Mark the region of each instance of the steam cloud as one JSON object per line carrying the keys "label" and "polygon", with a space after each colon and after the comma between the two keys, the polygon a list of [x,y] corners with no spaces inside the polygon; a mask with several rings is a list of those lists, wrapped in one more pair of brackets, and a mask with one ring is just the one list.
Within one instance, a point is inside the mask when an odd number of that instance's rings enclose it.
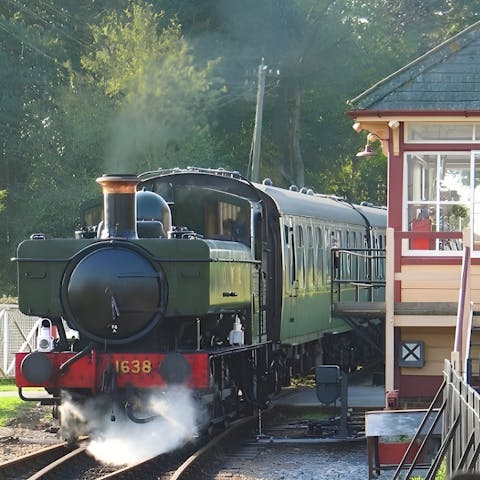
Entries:
{"label": "steam cloud", "polygon": [[69,399],[65,399],[61,407],[62,425],[63,434],[67,439],[88,433],[90,437],[87,449],[91,455],[101,462],[116,465],[127,465],[153,457],[179,447],[196,436],[199,412],[195,405],[191,392],[184,387],[172,387],[165,391],[155,391],[151,393],[148,405],[149,411],[160,416],[148,423],[138,425],[127,418],[125,412],[116,408],[114,412],[117,421],[111,421],[111,401],[107,398],[90,399],[81,406]]}

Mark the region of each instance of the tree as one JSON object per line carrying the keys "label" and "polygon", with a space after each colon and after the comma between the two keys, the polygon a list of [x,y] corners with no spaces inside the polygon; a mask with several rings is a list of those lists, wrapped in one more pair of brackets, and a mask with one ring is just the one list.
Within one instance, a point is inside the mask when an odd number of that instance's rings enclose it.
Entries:
{"label": "tree", "polygon": [[138,1],[120,14],[113,12],[98,26],[92,26],[95,52],[82,57],[82,64],[91,77],[118,106],[118,115],[111,125],[112,138],[107,154],[107,165],[114,168],[147,169],[195,163],[209,155],[215,150],[211,141],[207,115],[220,91],[221,82],[211,76],[214,62],[209,62],[203,67],[197,67],[190,47],[182,34],[180,25],[174,21],[165,19],[164,13],[155,13],[150,5]]}
{"label": "tree", "polygon": [[5,190],[0,190],[0,213],[4,211],[5,209],[5,201],[7,197],[7,191]]}
{"label": "tree", "polygon": [[9,259],[15,255],[15,249],[20,233],[24,231],[24,220],[21,215],[28,204],[31,210],[31,198],[25,199],[25,191],[32,165],[42,153],[42,147],[35,143],[32,134],[43,127],[43,123],[54,106],[51,100],[53,92],[62,80],[64,70],[58,61],[65,53],[41,22],[29,15],[22,9],[16,9],[11,3],[3,8],[0,17],[0,60],[2,64],[0,79],[4,96],[0,105],[0,119],[2,126],[0,133],[0,167],[2,174],[0,188],[9,194],[1,200],[4,207],[0,229],[0,253],[3,260],[0,264],[0,291],[12,294],[14,269]]}

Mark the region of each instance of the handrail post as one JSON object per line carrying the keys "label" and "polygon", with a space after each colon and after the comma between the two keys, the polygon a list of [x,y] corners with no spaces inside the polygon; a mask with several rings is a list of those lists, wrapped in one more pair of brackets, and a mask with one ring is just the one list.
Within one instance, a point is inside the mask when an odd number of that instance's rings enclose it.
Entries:
{"label": "handrail post", "polygon": [[0,316],[3,320],[3,333],[4,331],[3,340],[3,371],[5,372],[7,371],[8,363],[8,356],[9,350],[8,345],[9,341],[8,328],[8,316],[7,312],[9,312],[5,309],[0,310]]}
{"label": "handrail post", "polygon": [[395,275],[395,262],[394,253],[396,248],[394,230],[391,226],[386,229],[386,249],[385,278],[386,282],[385,293],[385,377],[385,391],[394,390],[394,361],[395,357],[394,334],[394,303],[395,299],[394,295]]}
{"label": "handrail post", "polygon": [[464,245],[462,261],[460,287],[458,301],[457,317],[454,347],[451,358],[455,368],[462,376],[465,372],[465,368],[467,355],[467,347],[466,343],[467,335],[467,329],[471,327],[465,319],[466,311],[466,305],[470,303],[469,281],[470,273],[470,252],[469,237],[470,239],[469,229],[464,229]]}

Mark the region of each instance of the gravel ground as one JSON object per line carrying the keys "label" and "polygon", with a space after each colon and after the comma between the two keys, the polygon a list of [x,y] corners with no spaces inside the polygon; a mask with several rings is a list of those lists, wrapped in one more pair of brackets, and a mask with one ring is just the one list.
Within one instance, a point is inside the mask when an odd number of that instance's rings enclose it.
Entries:
{"label": "gravel ground", "polygon": [[213,472],[209,479],[225,478],[229,477],[234,480],[283,480],[294,478],[304,480],[333,480],[337,479],[364,480],[368,478],[368,468],[366,448],[365,442],[356,442],[349,444],[303,444],[299,445],[277,444],[266,444],[254,458],[239,455],[231,459],[230,469],[224,468],[221,475],[217,472]]}
{"label": "gravel ground", "polygon": [[17,418],[13,418],[6,426],[0,428],[0,463],[32,452],[49,445],[60,442],[60,440],[55,432],[57,429],[50,414],[52,408],[36,406]]}

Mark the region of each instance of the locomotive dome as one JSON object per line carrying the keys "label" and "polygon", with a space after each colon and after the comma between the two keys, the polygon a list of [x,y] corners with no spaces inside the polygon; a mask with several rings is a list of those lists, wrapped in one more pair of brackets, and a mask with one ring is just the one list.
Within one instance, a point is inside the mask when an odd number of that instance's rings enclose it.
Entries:
{"label": "locomotive dome", "polygon": [[145,190],[145,188],[136,193],[137,211],[137,221],[157,221],[162,222],[164,231],[167,232],[172,228],[172,218],[170,209],[166,201],[159,195],[153,192]]}

